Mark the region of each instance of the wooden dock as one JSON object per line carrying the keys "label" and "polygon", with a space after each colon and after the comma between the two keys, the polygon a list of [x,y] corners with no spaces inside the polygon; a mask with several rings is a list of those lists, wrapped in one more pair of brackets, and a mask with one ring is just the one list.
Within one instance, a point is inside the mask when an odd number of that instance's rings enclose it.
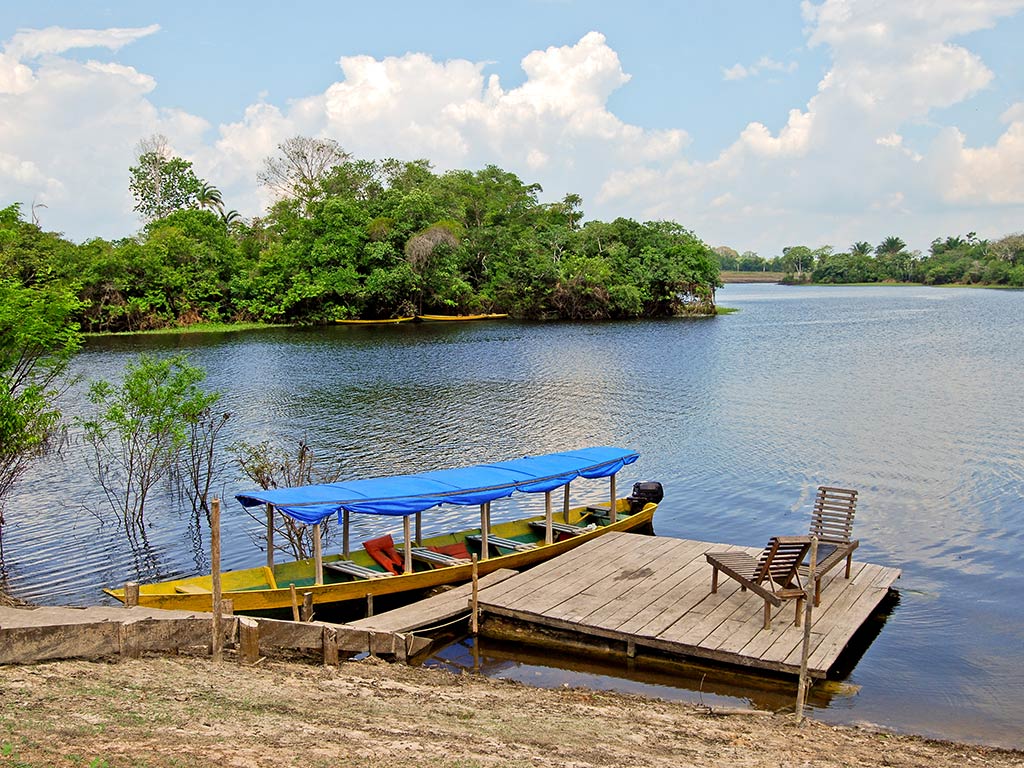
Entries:
{"label": "wooden dock", "polygon": [[[775,611],[771,630],[763,630],[764,600],[749,592],[741,592],[738,582],[721,577],[717,594],[710,592],[712,569],[704,557],[706,552],[736,550],[759,554],[759,549],[666,537],[621,533],[609,533],[479,593],[484,635],[491,617],[561,631],[602,644],[619,643],[629,656],[644,647],[675,655],[788,674],[799,674],[803,629],[794,626],[795,601],[788,601]],[[813,677],[824,677],[858,629],[867,620],[900,575],[900,570],[854,561],[850,580],[844,579],[844,568],[836,568],[824,578],[821,605],[813,611],[809,672]]]}

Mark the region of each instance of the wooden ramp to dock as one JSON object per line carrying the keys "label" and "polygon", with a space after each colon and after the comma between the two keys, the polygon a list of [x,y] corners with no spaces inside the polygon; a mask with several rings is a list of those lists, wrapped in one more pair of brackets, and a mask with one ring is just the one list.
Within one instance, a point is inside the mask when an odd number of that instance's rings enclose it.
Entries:
{"label": "wooden ramp to dock", "polygon": [[[374,632],[409,633],[420,629],[432,627],[459,617],[468,615],[473,584],[467,583],[409,605],[348,623],[347,626]],[[509,569],[500,569],[479,578],[478,588],[482,589],[497,585],[519,573]]]}
{"label": "wooden ramp to dock", "polygon": [[[799,674],[803,629],[794,627],[795,601],[784,601],[782,608],[774,609],[771,630],[763,630],[764,599],[741,589],[736,581],[720,576],[717,594],[710,593],[712,569],[703,555],[709,551],[741,550],[757,556],[759,549],[664,537],[611,532],[484,591],[479,596],[485,634],[488,615],[623,643],[629,651],[643,646],[672,654],[785,673]],[[837,567],[823,579],[822,605],[814,608],[809,666],[811,676],[824,677],[859,627],[864,623],[900,575],[900,570],[854,561],[850,580],[845,580],[843,567]]]}

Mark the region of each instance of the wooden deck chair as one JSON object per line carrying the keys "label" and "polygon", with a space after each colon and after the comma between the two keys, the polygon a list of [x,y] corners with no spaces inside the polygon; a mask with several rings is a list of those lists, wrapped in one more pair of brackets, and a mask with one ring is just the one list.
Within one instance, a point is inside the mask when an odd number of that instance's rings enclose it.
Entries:
{"label": "wooden deck chair", "polygon": [[817,561],[815,572],[814,606],[820,605],[821,585],[822,577],[845,559],[846,563],[845,578],[849,579],[851,575],[853,553],[859,545],[859,540],[851,539],[858,491],[854,490],[823,486],[818,488],[818,493],[815,501],[808,535],[818,537]]}
{"label": "wooden deck chair", "polygon": [[772,537],[757,559],[744,552],[706,552],[707,562],[713,566],[711,593],[717,593],[719,571],[739,582],[743,591],[749,589],[764,599],[764,629],[771,629],[771,606],[780,607],[784,599],[796,599],[795,626],[801,626],[801,611],[805,594],[800,582],[798,568],[809,550],[810,536],[784,537]]}

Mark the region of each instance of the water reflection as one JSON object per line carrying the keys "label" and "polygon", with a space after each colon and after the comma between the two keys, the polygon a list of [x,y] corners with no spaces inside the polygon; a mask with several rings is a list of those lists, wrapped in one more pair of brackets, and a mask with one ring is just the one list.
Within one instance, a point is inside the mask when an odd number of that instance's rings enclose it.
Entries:
{"label": "water reflection", "polygon": [[[799,288],[729,285],[718,298],[740,313],[707,320],[594,324],[353,327],[91,340],[73,367],[87,378],[116,375],[137,351],[187,352],[209,371],[208,385],[225,392],[223,407],[233,413],[224,442],[308,439],[316,455],[341,464],[346,478],[437,468],[596,444],[624,445],[639,450],[642,458],[625,473],[620,488],[640,479],[662,480],[667,494],[655,521],[659,534],[757,546],[776,533],[804,533],[814,488],[823,483],[860,490],[857,529],[863,559],[904,569],[901,603],[845,681],[861,690],[856,696],[834,698],[818,716],[839,720],[868,720],[950,737],[1024,745],[1024,614],[1018,597],[1024,593],[1024,411],[1024,292],[910,288]],[[100,587],[151,575],[168,578],[206,570],[207,523],[182,512],[170,489],[154,502],[141,552],[124,540],[113,523],[97,526],[103,507],[73,434],[62,458],[39,464],[8,505],[5,550],[10,585],[21,597],[46,603],[96,603]],[[224,567],[239,568],[264,559],[250,537],[262,527],[230,499],[250,485],[230,465],[215,489],[224,499]],[[455,508],[427,518],[430,531],[457,528],[468,512]],[[573,501],[603,501],[605,483],[573,484]],[[397,530],[394,521],[358,520],[354,538]],[[521,515],[529,499],[496,505],[495,520]],[[67,410],[74,416],[85,408],[83,380]]]}

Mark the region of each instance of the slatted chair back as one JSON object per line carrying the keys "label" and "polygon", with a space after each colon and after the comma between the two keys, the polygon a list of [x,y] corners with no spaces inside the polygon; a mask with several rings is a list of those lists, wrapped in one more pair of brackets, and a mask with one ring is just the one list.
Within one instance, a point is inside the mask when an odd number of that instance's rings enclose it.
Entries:
{"label": "slatted chair back", "polygon": [[767,582],[773,591],[776,585],[782,588],[787,588],[796,577],[798,581],[797,570],[809,548],[809,537],[773,537],[762,552],[758,562],[758,570],[753,583],[760,584]]}
{"label": "slatted chair back", "polygon": [[809,534],[818,538],[820,544],[848,545],[851,541],[858,492],[854,490],[823,486],[818,488],[818,492],[814,505]]}

